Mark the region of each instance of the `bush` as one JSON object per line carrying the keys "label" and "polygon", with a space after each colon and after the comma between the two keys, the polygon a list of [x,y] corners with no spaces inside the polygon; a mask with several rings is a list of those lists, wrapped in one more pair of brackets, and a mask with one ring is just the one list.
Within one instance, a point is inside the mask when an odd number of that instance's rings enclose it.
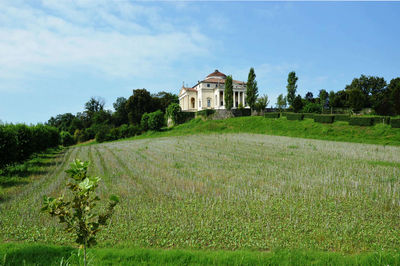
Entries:
{"label": "bush", "polygon": [[349,122],[350,125],[367,126],[372,126],[373,124],[373,118],[371,117],[350,117]]}
{"label": "bush", "polygon": [[109,140],[116,140],[122,138],[119,128],[112,128],[110,131],[109,136]]}
{"label": "bush", "polygon": [[195,114],[197,113],[193,112],[179,112],[177,118],[178,116],[177,124],[181,124],[191,120],[195,118]]}
{"label": "bush", "polygon": [[286,116],[287,120],[303,120],[304,118],[304,114],[300,113],[287,113]]}
{"label": "bush", "polygon": [[390,119],[390,124],[392,128],[400,128],[400,118],[394,118]]}
{"label": "bush", "polygon": [[374,116],[373,118],[372,116],[374,126],[376,124],[385,124],[389,125],[390,123],[390,117],[388,116]]}
{"label": "bush", "polygon": [[203,116],[207,118],[209,116],[215,113],[215,110],[213,109],[207,109],[199,111],[196,112],[196,116]]}
{"label": "bush", "polygon": [[144,113],[142,116],[140,124],[143,131],[147,131],[149,129],[148,125],[149,115],[148,113]]}
{"label": "bush", "polygon": [[314,122],[323,123],[333,123],[334,121],[334,116],[332,115],[314,115]]}
{"label": "bush", "polygon": [[64,147],[69,146],[75,144],[75,140],[73,136],[67,131],[61,131],[60,135],[61,143]]}
{"label": "bush", "polygon": [[334,114],[334,121],[344,121],[348,122],[350,118],[350,115],[346,114]]}
{"label": "bush", "polygon": [[231,109],[232,114],[236,117],[249,116],[251,116],[251,109],[247,109],[244,108],[240,109]]}
{"label": "bush", "polygon": [[112,140],[111,136],[110,134],[111,130],[110,126],[106,125],[101,125],[101,126],[97,128],[97,132],[95,136],[96,141],[100,143],[106,141]]}
{"label": "bush", "polygon": [[309,102],[303,107],[302,112],[305,113],[321,113],[321,105],[316,103]]}
{"label": "bush", "polygon": [[278,118],[280,117],[280,113],[276,112],[273,112],[269,113],[265,113],[264,116],[266,118]]}
{"label": "bush", "polygon": [[161,110],[158,110],[158,111],[150,113],[149,115],[148,122],[148,128],[149,130],[160,131],[160,129],[164,126],[165,122],[164,115]]}
{"label": "bush", "polygon": [[181,111],[181,109],[180,105],[176,103],[172,103],[167,107],[166,112],[167,119],[171,119],[173,123],[173,125],[177,125],[179,120],[179,115]]}
{"label": "bush", "polygon": [[303,116],[304,114],[304,118],[313,119],[314,119],[314,115],[316,114],[310,113],[304,113]]}

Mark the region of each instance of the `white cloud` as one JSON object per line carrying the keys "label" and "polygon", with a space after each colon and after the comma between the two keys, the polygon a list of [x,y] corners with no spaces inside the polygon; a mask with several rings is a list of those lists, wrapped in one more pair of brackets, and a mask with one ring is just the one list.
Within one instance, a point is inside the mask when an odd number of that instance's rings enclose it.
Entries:
{"label": "white cloud", "polygon": [[0,79],[15,78],[38,74],[56,69],[79,68],[111,77],[133,77],[137,76],[146,77],[155,75],[171,69],[174,63],[181,60],[188,60],[194,57],[207,55],[210,47],[208,37],[189,25],[177,27],[167,21],[161,14],[162,10],[156,7],[142,6],[124,1],[55,1],[45,0],[34,6],[23,3],[11,2],[7,4],[0,4],[0,71]]}

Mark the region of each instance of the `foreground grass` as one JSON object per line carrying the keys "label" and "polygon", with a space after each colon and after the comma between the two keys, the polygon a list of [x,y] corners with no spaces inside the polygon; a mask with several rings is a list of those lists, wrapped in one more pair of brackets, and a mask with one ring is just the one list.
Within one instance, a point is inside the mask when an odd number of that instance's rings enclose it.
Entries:
{"label": "foreground grass", "polygon": [[[205,251],[183,250],[165,250],[155,249],[133,248],[114,249],[108,248],[95,248],[89,250],[89,265],[312,265],[396,265],[400,264],[400,254],[387,252],[378,252],[353,255],[345,255],[337,253],[293,250],[279,250],[272,252],[236,251]],[[64,247],[48,245],[32,244],[0,244],[0,265],[63,265],[82,265],[82,257],[77,249],[69,247]]]}
{"label": "foreground grass", "polygon": [[351,126],[346,122],[336,122],[332,124],[315,123],[312,119],[306,119],[302,121],[290,121],[285,118],[271,119],[258,116],[253,117],[245,117],[231,118],[223,120],[210,120],[204,121],[199,118],[173,128],[163,132],[148,132],[141,136],[136,137],[131,139],[137,139],[153,137],[189,135],[203,133],[203,134],[216,133],[252,133],[315,139],[362,143],[400,146],[400,128],[392,128],[388,125],[379,124],[371,127]]}
{"label": "foreground grass", "polygon": [[57,244],[71,243],[70,238],[66,237],[55,219],[39,212],[43,195],[57,196],[65,192],[66,177],[64,171],[73,157],[92,161],[91,174],[103,177],[98,196],[105,199],[111,194],[118,194],[121,199],[109,226],[98,235],[100,247],[127,247],[193,249],[256,250],[269,251],[278,249],[328,251],[350,253],[389,251],[398,252],[400,245],[400,179],[400,147],[395,147],[312,140],[254,134],[204,134],[185,136],[145,139],[70,148],[52,170],[12,194],[7,193],[8,199],[0,203],[0,241],[43,242]]}

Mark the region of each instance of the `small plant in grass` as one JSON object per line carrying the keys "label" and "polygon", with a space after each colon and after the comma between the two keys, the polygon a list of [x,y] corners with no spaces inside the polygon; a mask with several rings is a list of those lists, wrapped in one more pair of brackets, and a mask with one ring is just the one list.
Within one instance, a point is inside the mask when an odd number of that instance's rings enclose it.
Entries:
{"label": "small plant in grass", "polygon": [[69,166],[71,167],[65,172],[71,177],[73,181],[66,185],[74,196],[71,201],[65,200],[63,196],[55,198],[44,196],[44,201],[42,211],[48,212],[52,216],[59,216],[59,222],[66,225],[65,231],[76,236],[76,243],[83,245],[84,251],[84,265],[87,265],[86,248],[96,244],[95,236],[100,230],[100,226],[106,225],[107,221],[111,216],[115,207],[119,201],[118,197],[114,195],[111,196],[106,212],[102,214],[95,212],[96,203],[100,200],[95,191],[101,178],[88,176],[87,171],[89,162],[83,162],[77,159]]}

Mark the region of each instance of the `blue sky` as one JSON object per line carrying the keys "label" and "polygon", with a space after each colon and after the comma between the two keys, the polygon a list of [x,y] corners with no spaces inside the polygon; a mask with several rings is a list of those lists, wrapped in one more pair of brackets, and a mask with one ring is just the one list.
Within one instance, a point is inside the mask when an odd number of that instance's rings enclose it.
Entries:
{"label": "blue sky", "polygon": [[145,88],[154,93],[161,91],[178,93],[183,81],[190,87],[216,69],[226,74],[232,74],[234,79],[246,81],[250,66],[255,68],[260,94],[268,94],[271,104],[275,105],[277,95],[286,92],[287,73],[295,70],[298,76],[298,92],[303,96],[308,90],[317,95],[320,89],[339,91],[361,74],[381,76],[388,80],[400,76],[400,26],[398,16],[400,9],[400,2],[379,3],[375,2],[160,2],[105,1],[100,0],[70,1],[30,1],[0,1],[0,119],[4,122],[21,122],[30,123],[45,122],[52,116],[68,112],[75,113],[83,110],[84,103],[93,95],[105,98],[107,108],[112,109],[112,103],[120,96],[129,97],[135,88]]}

